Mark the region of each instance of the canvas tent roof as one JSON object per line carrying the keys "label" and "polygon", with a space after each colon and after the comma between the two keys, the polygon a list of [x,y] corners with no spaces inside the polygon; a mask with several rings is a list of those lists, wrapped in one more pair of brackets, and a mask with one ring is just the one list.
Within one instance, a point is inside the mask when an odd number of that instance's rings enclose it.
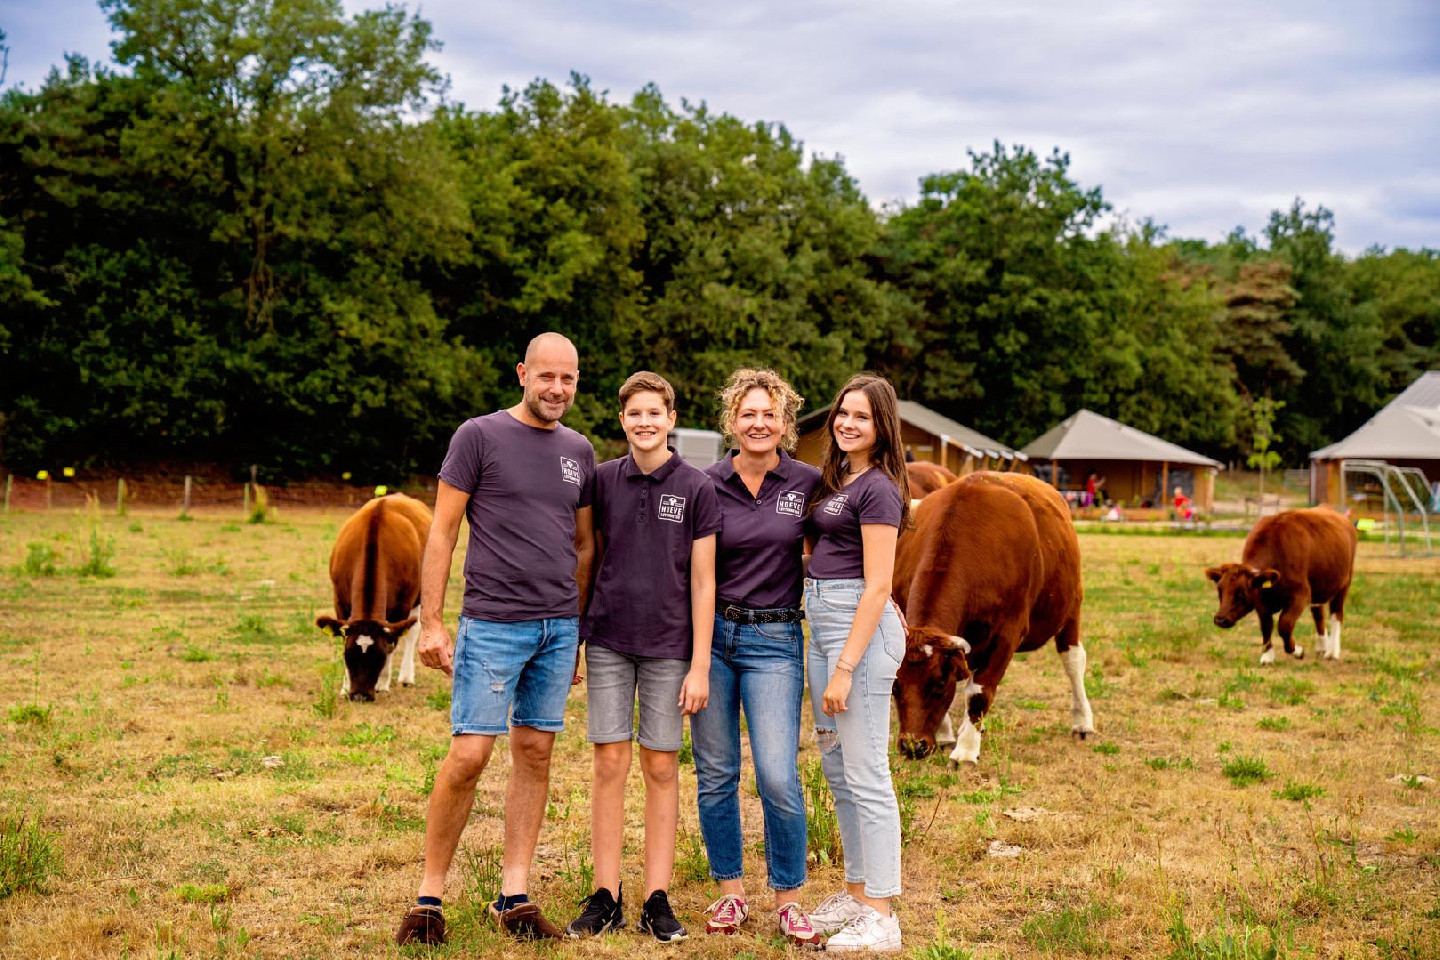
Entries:
{"label": "canvas tent roof", "polygon": [[1083,408],[1023,448],[1030,457],[1049,460],[1116,461],[1149,461],[1221,468],[1219,462]]}
{"label": "canvas tent roof", "polygon": [[[901,400],[898,404],[898,412],[902,421],[933,435],[948,437],[950,441],[976,456],[1015,458],[1023,460],[1028,457],[999,442],[915,402]],[[802,417],[797,426],[801,433],[806,433],[822,425],[829,412],[829,405]]]}
{"label": "canvas tent roof", "polygon": [[1440,459],[1440,371],[1431,371],[1424,374],[1362,426],[1346,438],[1309,454],[1312,460],[1366,459]]}

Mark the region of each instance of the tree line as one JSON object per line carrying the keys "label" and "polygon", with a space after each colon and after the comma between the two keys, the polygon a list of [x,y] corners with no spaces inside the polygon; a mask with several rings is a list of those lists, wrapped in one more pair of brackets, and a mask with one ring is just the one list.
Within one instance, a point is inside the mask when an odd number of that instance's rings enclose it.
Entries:
{"label": "tree line", "polygon": [[819,407],[852,371],[871,368],[892,377],[900,393],[1018,447],[1082,406],[1226,460],[1253,452],[1258,410],[1271,446],[1290,462],[1352,430],[1422,371],[1440,366],[1440,252],[1374,249],[1352,258],[1336,249],[1332,213],[1297,200],[1254,235],[1238,229],[1221,243],[1169,238],[1157,224],[1119,220],[1099,189],[1076,183],[1066,154],[997,143],[957,169],[924,177],[917,201],[877,212],[838,159],[809,155],[783,124],[743,120],[645,88],[621,103],[578,76],[507,91],[494,109],[473,110],[446,99],[430,23],[398,5],[347,16],[337,0],[101,0],[118,37],[109,65],[72,57],[36,90],[7,89],[0,100],[0,463],[20,472],[57,464],[259,463],[273,476],[432,472],[460,420],[514,401],[513,365],[534,333],[557,328],[574,338],[582,357],[582,389],[569,422],[615,449],[614,391],[632,369],[653,368],[676,384],[682,425],[713,426],[716,387],[739,364],[773,365]]}

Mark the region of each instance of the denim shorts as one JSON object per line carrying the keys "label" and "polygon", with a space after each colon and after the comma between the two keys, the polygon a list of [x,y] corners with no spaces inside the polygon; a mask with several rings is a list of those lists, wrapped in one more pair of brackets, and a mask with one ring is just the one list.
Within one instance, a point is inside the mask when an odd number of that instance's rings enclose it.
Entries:
{"label": "denim shorts", "polygon": [[[634,738],[646,749],[661,752],[679,751],[683,744],[683,720],[678,702],[682,685],[690,667],[690,661],[634,656],[598,646],[593,641],[586,646],[587,721],[587,741],[597,744],[624,742]],[[635,709],[638,694],[639,707],[639,733],[635,738]]]}
{"label": "denim shorts", "polygon": [[451,712],[452,735],[479,734],[492,736],[506,734],[511,726],[523,726],[554,734],[563,731],[565,707],[574,673],[578,643],[578,618],[558,618],[512,622],[489,621],[461,616],[457,627]]}

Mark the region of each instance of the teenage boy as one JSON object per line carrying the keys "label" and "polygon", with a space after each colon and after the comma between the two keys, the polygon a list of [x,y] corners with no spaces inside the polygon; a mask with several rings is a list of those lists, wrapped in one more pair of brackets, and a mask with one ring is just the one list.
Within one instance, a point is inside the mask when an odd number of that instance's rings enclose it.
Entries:
{"label": "teenage boy", "polygon": [[[570,340],[554,332],[534,338],[516,371],[524,398],[513,407],[467,421],[456,430],[440,472],[435,510],[422,565],[421,663],[453,677],[450,746],[438,770],[427,813],[424,870],[416,904],[408,909],[395,938],[398,944],[445,942],[442,888],[475,799],[476,782],[488,763],[497,736],[509,734],[511,768],[506,790],[501,891],[489,911],[508,934],[523,939],[559,939],[564,935],[527,897],[528,877],[547,803],[550,761],[556,732],[561,732],[578,642],[578,616],[584,609],[593,549],[592,510],[594,451],[586,438],[558,422],[573,403],[578,380],[578,355]],[[461,516],[468,518],[469,537],[464,566],[464,600],[455,643],[444,626],[443,607]]]}
{"label": "teenage boy", "polygon": [[684,939],[688,932],[675,918],[666,896],[673,868],[678,814],[678,754],[683,740],[683,717],[703,710],[708,701],[715,590],[715,544],[721,516],[711,480],[666,445],[676,419],[673,388],[663,377],[644,371],[632,375],[619,390],[620,421],[630,445],[630,454],[597,467],[594,509],[598,561],[592,599],[580,626],[586,654],[588,739],[594,746],[592,808],[592,856],[597,887],[566,932],[571,937],[591,936],[624,926],[620,865],[623,841],[625,786],[631,761],[635,703],[639,700],[639,755],[646,793],[644,840],[644,901],[638,927],[663,943]]}

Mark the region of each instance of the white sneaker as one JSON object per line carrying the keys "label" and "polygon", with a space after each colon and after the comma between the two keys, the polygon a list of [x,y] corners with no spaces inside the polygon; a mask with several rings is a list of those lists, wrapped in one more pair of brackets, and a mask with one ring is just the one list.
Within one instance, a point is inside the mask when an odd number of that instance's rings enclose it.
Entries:
{"label": "white sneaker", "polygon": [[851,919],[841,930],[826,941],[825,950],[841,952],[852,951],[897,952],[902,949],[901,933],[898,920],[894,915],[882,916],[876,911],[864,906],[864,912]]}
{"label": "white sneaker", "polygon": [[810,915],[811,921],[817,932],[823,935],[834,934],[843,928],[845,924],[868,908],[847,892],[843,891],[825,898]]}

